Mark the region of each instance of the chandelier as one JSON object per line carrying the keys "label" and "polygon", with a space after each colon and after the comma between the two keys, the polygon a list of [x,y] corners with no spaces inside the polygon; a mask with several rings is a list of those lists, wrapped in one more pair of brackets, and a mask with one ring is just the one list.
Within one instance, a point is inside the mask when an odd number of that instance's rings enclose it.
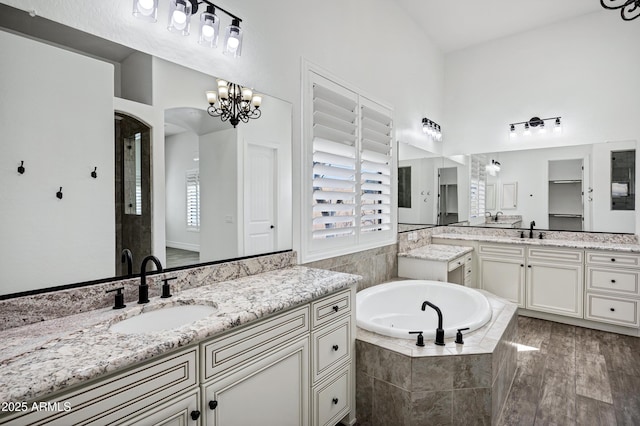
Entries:
{"label": "chandelier", "polygon": [[621,16],[623,20],[628,21],[632,20],[640,16],[640,0],[601,0],[601,5],[606,9],[614,10],[617,9],[621,9]]}
{"label": "chandelier", "polygon": [[260,108],[262,100],[262,96],[254,93],[250,88],[246,88],[239,85],[218,79],[217,82],[217,90],[213,91],[207,91],[206,94],[209,105],[207,109],[208,114],[213,117],[220,117],[222,121],[228,121],[232,124],[234,128],[241,122],[246,123],[251,119],[256,119],[261,116],[261,112]]}

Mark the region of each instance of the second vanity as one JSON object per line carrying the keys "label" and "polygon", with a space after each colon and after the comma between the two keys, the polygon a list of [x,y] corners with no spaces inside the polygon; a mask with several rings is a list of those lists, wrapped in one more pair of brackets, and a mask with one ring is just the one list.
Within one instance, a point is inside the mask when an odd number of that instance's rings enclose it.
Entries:
{"label": "second vanity", "polygon": [[[5,330],[5,341],[12,342],[2,356],[0,367],[0,400],[11,404],[0,415],[0,424],[161,424],[205,425],[254,424],[334,425],[345,418],[347,423],[355,422],[354,362],[355,314],[353,307],[358,276],[295,266],[184,291],[169,299],[155,299],[143,307],[133,304],[122,310],[105,309]],[[116,332],[111,328],[129,318],[176,306],[194,304],[206,305],[215,309],[215,313],[178,328],[144,333]]]}

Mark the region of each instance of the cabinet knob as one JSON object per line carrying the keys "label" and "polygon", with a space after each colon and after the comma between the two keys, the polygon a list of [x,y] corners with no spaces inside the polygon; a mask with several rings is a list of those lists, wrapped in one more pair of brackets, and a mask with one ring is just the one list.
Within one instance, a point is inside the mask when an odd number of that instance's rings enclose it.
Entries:
{"label": "cabinet knob", "polygon": [[208,404],[210,409],[213,410],[217,408],[218,402],[215,400],[210,400]]}
{"label": "cabinet knob", "polygon": [[338,345],[333,345],[333,347],[332,347],[334,351],[338,351],[339,347]]}
{"label": "cabinet knob", "polygon": [[533,267],[531,265],[527,265],[528,269],[529,268]]}
{"label": "cabinet knob", "polygon": [[520,264],[521,267],[524,267],[524,264]]}
{"label": "cabinet knob", "polygon": [[617,260],[615,258],[611,258],[611,261],[614,262]]}
{"label": "cabinet knob", "polygon": [[612,278],[611,283],[616,283],[616,281],[617,280],[613,279]]}
{"label": "cabinet knob", "polygon": [[338,398],[333,398],[332,400],[333,404],[338,404],[339,400]]}
{"label": "cabinet knob", "polygon": [[201,413],[200,411],[194,410],[195,411],[191,411],[190,415],[193,421],[198,420],[199,416],[200,418]]}
{"label": "cabinet knob", "polygon": [[610,308],[611,313],[612,312],[615,312],[615,308]]}
{"label": "cabinet knob", "polygon": [[337,305],[335,305],[331,308],[335,311],[333,312],[338,312],[339,308]]}

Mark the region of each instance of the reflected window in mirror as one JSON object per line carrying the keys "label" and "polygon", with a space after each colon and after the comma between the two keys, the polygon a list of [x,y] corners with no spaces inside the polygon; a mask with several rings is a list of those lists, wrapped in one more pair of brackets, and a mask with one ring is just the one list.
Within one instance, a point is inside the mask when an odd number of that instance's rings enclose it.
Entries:
{"label": "reflected window in mirror", "polygon": [[200,193],[199,170],[188,170],[185,177],[186,183],[186,207],[187,229],[189,231],[198,232],[200,228]]}
{"label": "reflected window in mirror", "polygon": [[398,207],[403,208],[411,208],[411,166],[407,166],[403,167],[398,167]]}
{"label": "reflected window in mirror", "polygon": [[142,215],[142,194],[141,153],[141,133],[137,132],[133,137],[125,138],[124,163],[124,181],[125,203],[125,214],[136,215]]}
{"label": "reflected window in mirror", "polygon": [[627,150],[623,151],[611,151],[611,210],[635,210],[635,150]]}

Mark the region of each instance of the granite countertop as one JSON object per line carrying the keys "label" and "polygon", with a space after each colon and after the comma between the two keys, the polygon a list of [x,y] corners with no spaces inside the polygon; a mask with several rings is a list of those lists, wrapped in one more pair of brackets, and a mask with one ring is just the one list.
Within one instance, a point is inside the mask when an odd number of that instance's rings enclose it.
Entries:
{"label": "granite countertop", "polygon": [[604,241],[587,241],[555,239],[523,238],[507,236],[495,236],[472,234],[467,235],[454,233],[449,234],[444,233],[442,234],[433,235],[433,238],[487,242],[496,243],[554,247],[583,249],[606,250],[633,253],[640,253],[640,244],[618,243],[612,243]]}
{"label": "granite countertop", "polygon": [[404,253],[399,253],[397,256],[425,260],[448,262],[474,250],[473,248],[460,246],[449,245],[429,244],[409,251]]}
{"label": "granite countertop", "polygon": [[[107,308],[6,330],[3,333],[3,348],[0,354],[0,402],[21,402],[43,397],[71,386],[136,364],[169,351],[197,343],[220,333],[258,319],[305,303],[356,284],[362,278],[354,275],[298,266],[282,269],[183,291],[168,299],[155,298],[145,305],[129,304],[122,310]],[[120,334],[108,330],[111,324],[144,311],[151,311],[167,305],[171,306],[181,304],[205,304],[217,307],[218,311],[211,316],[174,330],[141,334]]]}

